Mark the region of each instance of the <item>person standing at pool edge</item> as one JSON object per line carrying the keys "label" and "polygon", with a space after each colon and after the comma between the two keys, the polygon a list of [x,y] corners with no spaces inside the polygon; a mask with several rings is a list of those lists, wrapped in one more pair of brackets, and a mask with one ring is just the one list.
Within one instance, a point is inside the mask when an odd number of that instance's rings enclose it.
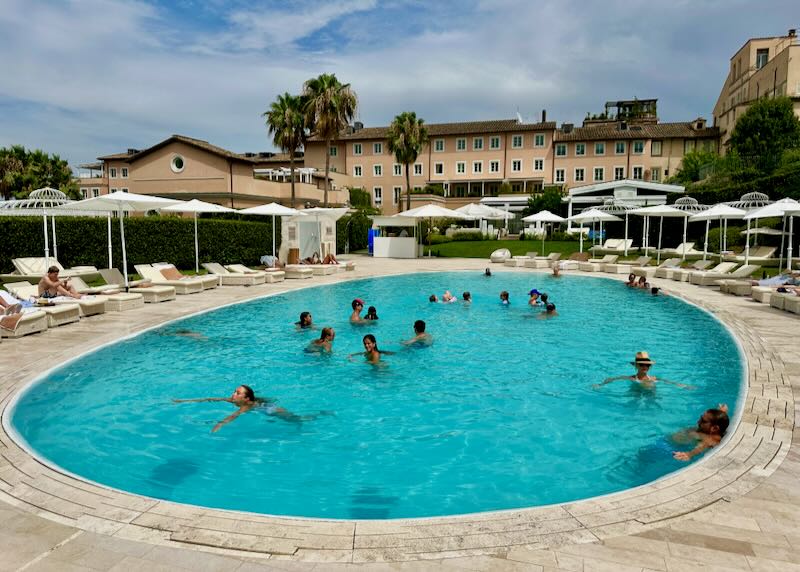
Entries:
{"label": "person standing at pool edge", "polygon": [[657,362],[650,359],[648,352],[644,351],[636,352],[635,359],[631,364],[636,367],[637,373],[632,376],[617,376],[608,378],[598,384],[593,385],[594,388],[598,388],[609,383],[620,380],[627,380],[636,383],[641,387],[645,389],[654,389],[657,382],[669,383],[684,388],[692,389],[692,386],[659,378],[649,375],[650,368]]}

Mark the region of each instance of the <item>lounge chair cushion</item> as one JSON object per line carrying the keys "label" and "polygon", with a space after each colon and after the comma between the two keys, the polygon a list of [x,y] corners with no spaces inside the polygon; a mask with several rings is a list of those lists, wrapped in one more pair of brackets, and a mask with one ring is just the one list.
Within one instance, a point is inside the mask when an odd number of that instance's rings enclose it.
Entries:
{"label": "lounge chair cushion", "polygon": [[164,267],[158,269],[165,278],[169,280],[180,280],[185,277],[174,267]]}

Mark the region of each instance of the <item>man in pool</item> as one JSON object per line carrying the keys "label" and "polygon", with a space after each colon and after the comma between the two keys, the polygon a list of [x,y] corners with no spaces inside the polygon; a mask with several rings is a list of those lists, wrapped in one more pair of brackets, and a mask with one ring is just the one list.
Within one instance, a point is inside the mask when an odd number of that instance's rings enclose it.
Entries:
{"label": "man in pool", "polygon": [[317,415],[305,416],[300,416],[290,412],[281,407],[277,407],[274,403],[269,400],[256,397],[253,390],[248,385],[240,385],[235,390],[231,396],[227,398],[205,398],[183,399],[172,399],[176,403],[201,402],[230,402],[239,409],[219,422],[212,428],[212,432],[216,432],[224,425],[234,420],[242,414],[254,410],[261,410],[268,415],[277,417],[288,422],[301,422],[316,419]]}
{"label": "man in pool", "polygon": [[688,461],[708,449],[714,447],[720,443],[726,432],[729,425],[728,408],[726,404],[720,404],[717,409],[707,409],[699,419],[696,429],[682,432],[673,436],[673,440],[678,441],[682,441],[687,438],[696,440],[697,444],[694,449],[685,452],[677,451],[673,452],[673,456],[676,460],[683,461]]}
{"label": "man in pool", "polygon": [[637,370],[636,374],[632,376],[617,376],[608,378],[598,384],[593,385],[594,388],[598,388],[609,383],[620,380],[627,380],[636,383],[640,387],[644,389],[655,389],[656,382],[672,384],[682,388],[693,389],[693,386],[655,377],[649,374],[650,369],[656,362],[650,359],[648,352],[644,351],[636,352],[635,360],[631,363]]}
{"label": "man in pool", "polygon": [[415,336],[408,340],[400,342],[406,346],[425,347],[432,345],[433,341],[432,335],[426,332],[426,323],[422,320],[416,320],[413,326]]}
{"label": "man in pool", "polygon": [[361,298],[356,298],[351,302],[352,312],[349,321],[353,324],[362,324],[369,322],[360,315],[363,310],[364,306],[364,302]]}
{"label": "man in pool", "polygon": [[312,313],[308,311],[304,311],[300,313],[299,322],[295,322],[295,325],[298,330],[307,329],[314,329]]}
{"label": "man in pool", "polygon": [[320,337],[314,340],[306,347],[305,351],[311,353],[332,353],[332,344],[335,338],[335,331],[331,326],[322,328]]}

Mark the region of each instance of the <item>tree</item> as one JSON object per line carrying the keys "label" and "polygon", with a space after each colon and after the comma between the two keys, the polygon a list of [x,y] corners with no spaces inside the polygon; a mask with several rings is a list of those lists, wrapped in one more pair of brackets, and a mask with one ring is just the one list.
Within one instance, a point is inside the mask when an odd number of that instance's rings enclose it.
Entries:
{"label": "tree", "polygon": [[354,116],[357,106],[357,94],[351,89],[350,84],[341,84],[334,74],[323,74],[305,82],[303,95],[305,102],[304,111],[307,125],[314,134],[325,140],[326,146],[324,206],[328,207],[328,194],[330,186],[329,174],[330,170],[330,150],[332,141],[337,140],[341,131],[347,127]]}
{"label": "tree", "polygon": [[522,213],[523,217],[539,212],[546,209],[554,214],[559,214],[563,210],[562,195],[560,188],[551,186],[545,188],[541,194],[533,195],[528,199],[528,204]]}
{"label": "tree", "polygon": [[294,96],[287,93],[278,96],[277,100],[271,104],[270,109],[261,115],[266,118],[268,133],[273,136],[273,143],[289,154],[291,186],[291,207],[294,208],[296,199],[294,170],[295,166],[295,155],[297,150],[305,144],[306,136],[305,116],[303,108],[304,102],[300,96]]}
{"label": "tree", "polygon": [[72,172],[66,160],[61,159],[58,155],[50,155],[40,150],[29,151],[20,145],[15,145],[9,148],[0,148],[0,185],[4,198],[25,198],[33,190],[43,187],[48,186],[57,188],[72,198],[78,198],[78,186],[73,178]]}
{"label": "tree", "polygon": [[719,155],[711,151],[701,150],[694,150],[685,154],[674,176],[670,177],[667,182],[671,184],[686,185],[701,180],[705,172],[712,171],[715,166],[719,163],[720,159]]}
{"label": "tree", "polygon": [[387,143],[389,151],[393,153],[398,163],[405,165],[405,172],[407,196],[407,210],[411,208],[411,191],[409,166],[415,162],[425,144],[427,144],[429,139],[427,129],[424,124],[424,120],[416,116],[415,112],[403,112],[395,117],[387,132]]}
{"label": "tree", "polygon": [[728,144],[730,150],[736,152],[744,159],[753,162],[755,166],[766,174],[771,173],[778,165],[785,150],[800,146],[800,120],[794,113],[792,100],[787,97],[770,98],[760,99],[753,103],[737,121]]}

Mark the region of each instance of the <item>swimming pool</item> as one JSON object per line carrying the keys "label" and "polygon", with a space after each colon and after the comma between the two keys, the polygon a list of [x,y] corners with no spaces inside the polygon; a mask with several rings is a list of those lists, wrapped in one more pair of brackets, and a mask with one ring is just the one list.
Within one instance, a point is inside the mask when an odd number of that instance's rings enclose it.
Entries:
{"label": "swimming pool", "polygon": [[[537,274],[499,273],[489,279],[470,273],[445,273],[373,279],[288,293],[185,319],[100,350],[55,371],[21,396],[11,413],[11,424],[34,451],[63,469],[105,485],[158,498],[207,506],[283,515],[338,518],[391,518],[456,514],[540,505],[590,497],[645,483],[685,465],[673,461],[664,436],[694,423],[702,410],[721,401],[735,405],[743,375],[736,345],[724,328],[709,315],[678,300],[628,290],[615,281],[585,277],[554,278]],[[212,426],[235,410],[227,403],[173,404],[172,398],[227,396],[242,382],[296,413],[334,412],[298,425],[253,412],[210,434]],[[655,393],[634,391],[623,381],[595,390],[591,386],[608,375],[633,373],[628,361],[643,348],[658,362],[653,374],[698,386],[692,391],[662,385]],[[320,332],[297,332],[292,324],[303,309],[313,311],[315,323],[337,328],[333,356],[306,355],[301,349]],[[373,332],[381,348],[397,351],[380,368],[344,356],[361,350],[361,336]],[[532,286],[548,292],[558,307],[559,317],[542,321],[524,303]],[[351,299],[357,296],[378,308],[378,324],[356,327],[347,323]],[[431,348],[403,350],[397,341],[411,336],[414,319],[424,319],[436,341]],[[447,289],[473,292],[474,304],[429,304],[427,296]],[[504,289],[511,293],[511,308],[501,308],[496,295]],[[173,335],[183,328],[202,334],[203,338]]]}

